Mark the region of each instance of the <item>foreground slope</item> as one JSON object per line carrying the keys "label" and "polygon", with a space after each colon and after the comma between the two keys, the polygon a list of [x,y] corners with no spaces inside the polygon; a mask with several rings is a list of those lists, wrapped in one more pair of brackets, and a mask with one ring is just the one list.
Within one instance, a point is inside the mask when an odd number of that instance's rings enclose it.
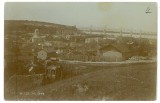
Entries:
{"label": "foreground slope", "polygon": [[13,99],[22,100],[155,100],[156,98],[156,63],[150,63],[146,64],[129,65],[119,66],[114,66],[101,69],[102,68],[97,68],[97,71],[95,71],[87,73],[67,79],[43,86],[38,86],[33,89],[34,88],[26,89],[28,90],[19,91],[18,95],[13,96],[12,100]]}

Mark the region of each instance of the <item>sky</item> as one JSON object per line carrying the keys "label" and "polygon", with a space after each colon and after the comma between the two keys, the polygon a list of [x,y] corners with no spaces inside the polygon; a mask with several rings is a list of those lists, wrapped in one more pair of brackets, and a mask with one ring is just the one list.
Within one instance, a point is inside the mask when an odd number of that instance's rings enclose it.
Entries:
{"label": "sky", "polygon": [[[157,32],[157,4],[155,3],[151,3],[147,2],[143,3],[138,2],[133,3],[129,2],[130,3],[125,2],[121,3],[115,2],[117,3],[109,2],[90,2],[68,3],[62,2],[64,3],[52,2],[44,3],[32,2],[28,3],[24,2],[20,3],[16,2],[12,3],[13,2],[7,2],[9,3],[5,3],[5,8],[4,14],[5,20],[25,20],[42,21],[61,24],[68,25],[76,25],[77,27],[81,27],[102,28],[114,28],[128,30],[138,31],[153,32]],[[147,8],[149,8],[151,13],[146,13]]]}

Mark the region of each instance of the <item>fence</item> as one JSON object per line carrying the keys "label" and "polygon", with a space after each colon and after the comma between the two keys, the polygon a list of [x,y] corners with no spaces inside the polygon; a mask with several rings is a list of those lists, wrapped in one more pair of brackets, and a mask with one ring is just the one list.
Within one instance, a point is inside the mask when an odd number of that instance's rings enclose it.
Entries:
{"label": "fence", "polygon": [[62,54],[61,59],[68,60],[81,61],[88,61],[88,56],[84,55],[63,55]]}
{"label": "fence", "polygon": [[71,55],[61,55],[60,59],[61,58],[63,60],[67,60],[80,61],[85,61],[98,62],[104,62],[102,61],[107,62],[116,62],[121,61],[124,59],[117,57],[112,57],[114,58],[110,57],[111,58],[107,57],[99,56],[94,56],[80,55],[76,54],[78,55],[73,54]]}

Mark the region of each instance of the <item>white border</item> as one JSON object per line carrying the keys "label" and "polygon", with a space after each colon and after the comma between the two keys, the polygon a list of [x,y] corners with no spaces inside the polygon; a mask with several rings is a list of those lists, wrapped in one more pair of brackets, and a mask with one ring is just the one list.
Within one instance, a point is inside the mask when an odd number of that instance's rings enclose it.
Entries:
{"label": "white border", "polygon": [[158,0],[4,0],[2,1],[9,2],[158,2]]}
{"label": "white border", "polygon": [[3,54],[4,50],[3,47],[4,49],[4,38],[3,40],[4,36],[4,15],[3,17],[4,11],[4,7],[2,6],[4,6],[2,2],[0,2],[0,10],[1,8],[0,15],[0,23],[1,21],[0,28],[0,35],[1,33],[0,38],[0,42],[1,40],[0,47],[0,51],[1,49],[0,55],[1,59],[0,57],[0,68],[1,66],[0,73],[1,73],[0,76],[0,80],[1,84],[0,87],[0,91],[3,91],[1,92],[0,93],[0,101],[4,100],[3,97],[4,99],[4,94],[3,96],[4,92],[4,88],[3,90],[4,86],[3,84],[4,84],[3,80],[4,82],[4,64],[3,66],[4,62],[3,64],[4,58],[4,54],[3,56],[4,52]]}
{"label": "white border", "polygon": [[[160,19],[159,12],[160,5],[159,4],[159,0],[2,0],[0,3],[0,37],[1,41],[0,46],[1,50],[0,55],[1,59],[0,57],[0,67],[1,65],[0,71],[1,75],[0,73],[0,83],[1,81],[0,88],[0,103],[5,102],[12,102],[10,101],[5,101],[4,98],[4,88],[3,90],[4,86],[4,65],[3,67],[4,63],[3,64],[4,60],[4,38],[3,40],[4,36],[4,3],[7,2],[157,2],[158,4],[158,25],[159,25],[160,24],[159,17]],[[157,100],[155,101],[146,101],[145,102],[149,102],[150,103],[155,102],[159,103],[160,101],[159,96],[160,98],[160,88],[159,90],[160,84],[160,74],[159,59],[158,60],[157,65],[158,63],[157,72]],[[160,50],[159,51],[160,46],[160,42],[158,41],[158,52],[157,58],[159,58],[160,58],[159,52]],[[143,102],[145,101],[126,101],[127,102]],[[158,26],[158,33],[159,34],[160,27]],[[70,103],[71,101],[64,101],[67,103]],[[40,101],[44,103],[47,101],[45,101]],[[29,102],[27,101],[20,101],[23,102]],[[118,102],[116,101],[109,101],[112,102]],[[160,37],[158,36],[158,40],[159,40]],[[31,102],[36,102],[34,101],[28,101]],[[84,103],[86,103],[86,102],[87,101],[83,101]],[[117,101],[120,102],[125,102],[123,101]],[[81,101],[77,101],[76,102],[82,102]],[[97,103],[99,102],[95,101],[93,101]],[[52,101],[48,101],[49,102],[54,102]],[[65,102],[63,101],[58,101],[61,102]],[[107,102],[105,101],[100,101],[103,102]],[[76,101],[74,101],[71,102],[75,102]],[[87,103],[88,103],[90,102],[88,101]],[[16,101],[11,101],[14,102]],[[40,102],[39,100],[38,102]]]}

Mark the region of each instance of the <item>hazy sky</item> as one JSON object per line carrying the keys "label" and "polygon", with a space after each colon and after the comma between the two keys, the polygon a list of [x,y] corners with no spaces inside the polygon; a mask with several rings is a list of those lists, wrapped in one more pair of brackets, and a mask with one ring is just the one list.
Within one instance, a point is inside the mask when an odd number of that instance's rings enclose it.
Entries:
{"label": "hazy sky", "polygon": [[[92,27],[101,27],[114,28],[131,29],[139,31],[141,30],[144,31],[156,32],[157,30],[157,4],[155,3],[100,3],[96,2],[92,3],[32,3],[26,3],[22,2],[24,3],[6,3],[5,6],[5,19],[8,20],[26,20],[43,21],[61,24],[70,25],[75,25],[78,27],[90,27],[92,24]],[[145,12],[148,7],[150,8],[150,13],[145,13]]]}

